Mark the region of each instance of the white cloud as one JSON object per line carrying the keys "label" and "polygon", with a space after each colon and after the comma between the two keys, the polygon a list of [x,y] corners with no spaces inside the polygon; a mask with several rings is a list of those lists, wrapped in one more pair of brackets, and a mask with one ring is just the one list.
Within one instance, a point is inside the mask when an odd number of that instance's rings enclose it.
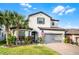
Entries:
{"label": "white cloud", "polygon": [[66,14],[72,13],[77,9],[75,8],[70,8],[72,9],[68,9],[65,13]]}
{"label": "white cloud", "polygon": [[22,8],[26,11],[28,12],[31,11],[27,8]]}
{"label": "white cloud", "polygon": [[33,7],[32,6],[32,5],[28,3],[20,3],[20,5],[21,5],[23,10],[30,11],[31,9],[35,9],[33,10],[38,9]]}
{"label": "white cloud", "polygon": [[56,6],[58,7],[54,8],[52,13],[57,13],[64,12],[65,8],[62,6]]}
{"label": "white cloud", "polygon": [[72,8],[68,5],[64,8],[67,9]]}
{"label": "white cloud", "polygon": [[20,3],[20,4],[22,7],[22,9],[27,11],[28,13],[30,10],[31,7],[32,9],[32,5],[28,3]]}
{"label": "white cloud", "polygon": [[25,5],[29,8],[33,7],[31,6],[33,5],[27,4]]}
{"label": "white cloud", "polygon": [[38,8],[34,8],[32,9],[36,9]]}
{"label": "white cloud", "polygon": [[24,8],[24,10],[29,10],[26,8]]}
{"label": "white cloud", "polygon": [[57,15],[63,15],[63,12],[62,12]]}
{"label": "white cloud", "polygon": [[31,8],[33,6],[28,3],[21,3],[20,5],[27,8]]}
{"label": "white cloud", "polygon": [[68,5],[65,7],[60,5],[56,7],[55,7],[52,12],[52,13],[60,15],[68,14],[73,12],[77,9],[76,8],[72,8]]}
{"label": "white cloud", "polygon": [[20,5],[25,6],[25,3],[20,3]]}

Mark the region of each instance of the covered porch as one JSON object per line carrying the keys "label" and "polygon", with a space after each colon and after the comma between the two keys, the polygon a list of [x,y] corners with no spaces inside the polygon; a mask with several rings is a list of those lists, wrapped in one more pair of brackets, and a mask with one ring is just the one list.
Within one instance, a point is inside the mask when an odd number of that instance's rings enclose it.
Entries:
{"label": "covered porch", "polygon": [[25,42],[26,37],[31,36],[32,28],[28,28],[28,31],[26,28],[20,27],[19,26],[18,35],[17,33],[16,27],[11,27],[10,29],[11,35],[17,37],[18,36],[18,40],[16,37],[15,42],[15,44],[20,45],[24,44]]}
{"label": "covered porch", "polygon": [[[27,30],[24,28],[19,28],[18,35],[19,40],[16,39],[17,44],[21,45],[25,43],[26,38],[27,38],[32,41],[30,42],[32,43],[39,43],[37,42],[38,38],[38,32],[32,29],[33,28],[28,28],[28,30]],[[16,37],[17,37],[17,32],[16,27],[9,28],[11,29],[11,34]]]}

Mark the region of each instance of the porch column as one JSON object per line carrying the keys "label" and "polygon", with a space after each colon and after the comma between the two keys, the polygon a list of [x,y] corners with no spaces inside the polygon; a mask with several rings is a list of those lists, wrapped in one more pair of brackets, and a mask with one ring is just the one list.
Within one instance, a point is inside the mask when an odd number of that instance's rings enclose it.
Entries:
{"label": "porch column", "polygon": [[29,31],[28,34],[29,32],[28,36],[31,36],[31,31],[29,29]]}
{"label": "porch column", "polygon": [[65,35],[66,34],[62,34],[62,43],[64,43]]}
{"label": "porch column", "polygon": [[75,44],[76,40],[75,37],[76,36],[72,35],[72,40]]}

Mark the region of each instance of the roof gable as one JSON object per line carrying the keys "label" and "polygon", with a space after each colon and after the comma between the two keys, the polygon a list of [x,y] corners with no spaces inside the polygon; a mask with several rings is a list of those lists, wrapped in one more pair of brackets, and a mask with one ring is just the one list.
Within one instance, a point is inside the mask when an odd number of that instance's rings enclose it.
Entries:
{"label": "roof gable", "polygon": [[41,11],[34,13],[29,15],[28,18],[29,20],[29,17],[37,14],[41,13],[49,17],[51,21],[60,21],[58,20],[52,19],[52,17],[45,13]]}
{"label": "roof gable", "polygon": [[40,13],[41,13],[51,18],[52,18],[52,17],[45,13],[41,11],[37,12],[29,15],[29,17]]}

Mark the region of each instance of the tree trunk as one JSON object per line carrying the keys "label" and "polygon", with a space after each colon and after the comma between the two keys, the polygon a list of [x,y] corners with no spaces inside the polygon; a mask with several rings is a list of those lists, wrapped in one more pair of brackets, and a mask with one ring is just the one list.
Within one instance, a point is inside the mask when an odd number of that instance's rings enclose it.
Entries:
{"label": "tree trunk", "polygon": [[16,30],[16,45],[20,44],[19,43],[19,27],[17,27]]}
{"label": "tree trunk", "polygon": [[7,39],[9,34],[9,29],[10,28],[6,27],[6,43],[7,47],[9,44],[9,40]]}

